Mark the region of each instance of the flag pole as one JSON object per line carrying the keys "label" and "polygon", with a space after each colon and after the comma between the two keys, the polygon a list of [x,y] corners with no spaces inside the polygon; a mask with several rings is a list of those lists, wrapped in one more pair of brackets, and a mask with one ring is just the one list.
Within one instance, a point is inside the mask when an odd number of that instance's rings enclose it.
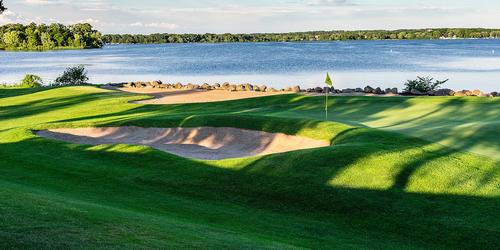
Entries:
{"label": "flag pole", "polygon": [[325,83],[327,86],[328,87],[324,88],[325,92],[325,120],[328,120],[328,97],[330,88],[333,88],[333,83],[330,76],[328,72],[326,78]]}
{"label": "flag pole", "polygon": [[326,91],[326,95],[325,108],[325,121],[329,120],[328,119],[328,91],[329,93],[328,88],[327,86],[325,93]]}

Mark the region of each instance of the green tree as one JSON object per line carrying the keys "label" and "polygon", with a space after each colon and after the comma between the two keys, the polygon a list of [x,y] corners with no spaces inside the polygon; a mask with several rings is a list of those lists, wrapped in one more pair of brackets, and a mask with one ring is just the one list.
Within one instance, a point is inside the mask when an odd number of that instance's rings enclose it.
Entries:
{"label": "green tree", "polygon": [[43,32],[41,36],[41,42],[44,49],[51,49],[55,48],[55,44],[53,40],[52,39],[51,35],[47,32]]}
{"label": "green tree", "polygon": [[28,88],[32,88],[41,87],[43,84],[42,78],[36,75],[31,74],[27,74],[21,82],[20,86],[23,87]]}
{"label": "green tree", "polygon": [[27,47],[30,48],[37,48],[42,44],[40,36],[40,30],[39,32],[37,25],[34,23],[32,23],[25,27],[25,28],[24,32],[26,36],[27,41]]}
{"label": "green tree", "polygon": [[86,69],[83,65],[78,65],[78,66],[67,68],[62,75],[55,80],[55,82],[57,85],[84,84],[89,80]]}
{"label": "green tree", "polygon": [[3,0],[0,0],[0,14],[1,14],[6,10],[8,9],[6,8],[5,8],[3,4]]}
{"label": "green tree", "polygon": [[103,46],[103,44],[100,32],[93,30],[91,24],[78,24],[70,26],[66,26],[61,24],[53,24],[49,25],[32,23],[28,25],[16,24],[7,24],[3,26],[0,26],[0,49],[33,50],[47,50],[57,48],[99,48]]}
{"label": "green tree", "polygon": [[21,32],[17,31],[12,31],[5,33],[3,36],[3,41],[5,44],[7,48],[15,48],[21,45],[22,41],[21,36]]}

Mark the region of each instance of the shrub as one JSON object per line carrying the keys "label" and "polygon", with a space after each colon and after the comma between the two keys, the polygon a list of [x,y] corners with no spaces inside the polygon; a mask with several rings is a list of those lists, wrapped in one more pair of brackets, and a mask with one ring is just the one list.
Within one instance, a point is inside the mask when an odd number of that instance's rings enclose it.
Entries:
{"label": "shrub", "polygon": [[43,83],[42,78],[36,75],[30,74],[26,74],[20,84],[20,87],[28,88],[32,88],[41,87]]}
{"label": "shrub", "polygon": [[434,81],[434,79],[429,77],[417,77],[417,79],[413,80],[408,80],[405,84],[406,87],[404,91],[408,93],[411,93],[415,91],[415,90],[422,93],[426,93],[437,90],[437,88],[448,81],[449,79],[443,81],[439,81],[439,80]]}
{"label": "shrub", "polygon": [[82,64],[77,66],[67,68],[62,75],[55,80],[56,85],[65,85],[76,84],[74,85],[84,84],[88,81],[87,72]]}

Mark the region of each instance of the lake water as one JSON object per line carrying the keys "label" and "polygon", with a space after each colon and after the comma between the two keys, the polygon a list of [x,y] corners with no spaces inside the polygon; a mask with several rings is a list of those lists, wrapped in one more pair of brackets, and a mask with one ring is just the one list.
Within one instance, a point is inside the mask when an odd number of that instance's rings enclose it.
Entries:
{"label": "lake water", "polygon": [[362,87],[368,85],[384,87],[402,87],[406,79],[413,79],[417,76],[429,76],[441,79],[451,79],[444,87],[455,89],[481,89],[487,91],[500,91],[500,40],[459,40],[391,41],[359,41],[280,43],[189,44],[135,45],[109,45],[101,49],[40,52],[0,52],[0,83],[19,81],[25,73],[38,74],[47,81],[53,80],[68,66],[83,64],[87,67],[91,82],[96,83],[161,80],[165,82],[202,83],[225,82],[267,84],[278,88],[298,84],[304,87],[310,87],[322,84],[327,71],[333,74],[335,84],[337,88]]}

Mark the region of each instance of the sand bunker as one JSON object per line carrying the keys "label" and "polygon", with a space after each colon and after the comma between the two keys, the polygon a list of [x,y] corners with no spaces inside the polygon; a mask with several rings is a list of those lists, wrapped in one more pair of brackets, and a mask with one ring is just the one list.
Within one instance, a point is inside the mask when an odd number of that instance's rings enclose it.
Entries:
{"label": "sand bunker", "polygon": [[298,136],[292,136],[280,133],[271,133],[231,128],[217,128],[209,127],[187,128],[152,128],[130,127],[109,127],[107,128],[50,129],[52,130],[37,131],[37,135],[47,138],[82,144],[94,145],[109,144],[121,144],[144,145],[184,157],[209,160],[217,160],[231,158],[237,158],[258,155],[265,155],[303,149],[322,147],[331,145],[328,141],[321,141]]}
{"label": "sand bunker", "polygon": [[117,89],[125,92],[145,94],[154,96],[154,99],[144,100],[135,102],[133,103],[148,104],[175,104],[198,103],[214,102],[223,101],[243,99],[267,96],[285,94],[290,94],[293,92],[264,92],[242,91],[237,91],[233,92],[224,90],[212,90],[208,91],[204,90],[188,90],[166,89],[131,88],[120,88]]}

